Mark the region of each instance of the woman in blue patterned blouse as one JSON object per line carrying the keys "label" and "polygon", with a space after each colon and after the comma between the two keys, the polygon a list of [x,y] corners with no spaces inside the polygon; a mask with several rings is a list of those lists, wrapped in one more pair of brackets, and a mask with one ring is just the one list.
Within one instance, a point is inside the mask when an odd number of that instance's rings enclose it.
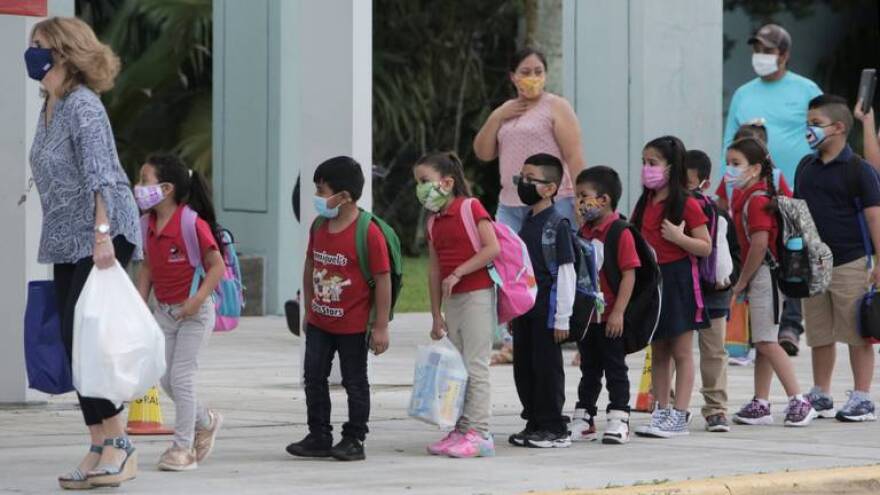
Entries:
{"label": "woman in blue patterned blouse", "polygon": [[[117,260],[125,267],[132,258],[141,256],[138,212],[129,181],[120,164],[109,119],[98,95],[110,89],[119,70],[119,60],[108,46],[100,43],[89,26],[76,18],[51,18],[35,25],[25,59],[29,76],[41,83],[45,100],[30,153],[32,173],[39,192],[43,215],[39,262],[54,265],[54,277],[61,318],[62,334],[69,357],[72,349],[73,318],[76,302],[92,267],[105,270]],[[138,467],[134,449],[126,435],[122,410],[108,400],[77,396],[91,437],[89,452],[74,471],[58,478],[63,488],[85,488],[118,484],[135,476]]]}

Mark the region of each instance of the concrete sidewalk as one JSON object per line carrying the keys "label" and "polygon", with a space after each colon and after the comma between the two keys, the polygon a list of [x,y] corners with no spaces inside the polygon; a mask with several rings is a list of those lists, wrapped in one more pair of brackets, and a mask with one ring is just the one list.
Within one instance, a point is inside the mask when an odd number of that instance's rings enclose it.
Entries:
{"label": "concrete sidewalk", "polygon": [[[507,435],[522,428],[511,367],[492,368],[494,428],[498,455],[492,459],[458,460],[426,456],[424,446],[440,436],[438,431],[406,417],[416,345],[428,342],[429,315],[399,315],[392,325],[392,347],[386,355],[371,360],[373,402],[366,462],[344,464],[333,461],[292,459],[284,450],[286,444],[305,435],[305,396],[298,386],[300,340],[287,332],[283,319],[271,317],[248,319],[233,333],[214,335],[203,358],[199,380],[201,397],[227,417],[213,456],[196,471],[187,473],[160,473],[154,463],[168,444],[168,437],[140,437],[135,440],[140,456],[141,475],[119,490],[128,493],[331,493],[496,494],[627,485],[664,480],[681,480],[777,471],[875,464],[880,458],[880,424],[841,424],[833,420],[818,421],[804,430],[781,426],[785,400],[780,386],[774,382],[773,397],[777,425],[766,427],[736,427],[728,434],[706,434],[701,418],[694,419],[691,436],[670,440],[635,439],[628,445],[575,444],[572,448],[548,451],[513,448],[506,443]],[[52,398],[46,406],[0,410],[0,493],[46,493],[58,491],[55,476],[73,467],[85,452],[86,438],[73,394]],[[752,397],[752,368],[730,368],[731,410]],[[850,384],[846,349],[840,347],[833,393],[841,405]],[[580,371],[567,365],[567,413],[573,408]],[[806,391],[811,383],[809,355],[795,358],[800,384]],[[346,410],[343,390],[333,389],[334,421],[341,422]],[[629,358],[634,393],[644,356],[636,355]],[[163,397],[162,404],[167,423],[173,424],[173,406]],[[646,414],[633,414],[633,427],[648,421]],[[702,398],[695,393],[693,412],[698,416]]]}

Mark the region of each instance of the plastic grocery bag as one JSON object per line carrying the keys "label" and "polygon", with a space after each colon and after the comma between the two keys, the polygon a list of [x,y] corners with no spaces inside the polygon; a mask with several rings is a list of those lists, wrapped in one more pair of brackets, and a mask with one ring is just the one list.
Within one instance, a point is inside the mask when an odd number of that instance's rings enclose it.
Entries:
{"label": "plastic grocery bag", "polygon": [[72,362],[74,387],[82,396],[104,398],[117,405],[143,395],[160,380],[166,369],[164,335],[149,309],[121,266],[116,262],[113,267],[106,269],[93,268],[83,288],[75,309]]}
{"label": "plastic grocery bag", "polygon": [[454,427],[462,412],[468,376],[464,362],[460,354],[447,337],[433,344],[418,347],[412,394],[408,412],[411,417],[444,428]]}

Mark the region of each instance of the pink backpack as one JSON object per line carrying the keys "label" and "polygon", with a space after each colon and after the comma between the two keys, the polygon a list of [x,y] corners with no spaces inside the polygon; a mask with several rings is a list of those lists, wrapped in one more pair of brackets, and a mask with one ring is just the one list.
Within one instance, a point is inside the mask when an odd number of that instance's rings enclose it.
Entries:
{"label": "pink backpack", "polygon": [[[492,225],[500,246],[500,252],[493,262],[487,266],[489,274],[497,288],[497,314],[499,324],[505,324],[531,310],[535,303],[537,292],[537,284],[527,248],[525,244],[513,229],[506,225],[493,221]],[[482,247],[477,225],[473,215],[472,205],[475,198],[466,198],[461,205],[461,213],[464,226],[474,250],[478,252]],[[428,218],[428,231],[432,230],[434,222],[434,214]]]}

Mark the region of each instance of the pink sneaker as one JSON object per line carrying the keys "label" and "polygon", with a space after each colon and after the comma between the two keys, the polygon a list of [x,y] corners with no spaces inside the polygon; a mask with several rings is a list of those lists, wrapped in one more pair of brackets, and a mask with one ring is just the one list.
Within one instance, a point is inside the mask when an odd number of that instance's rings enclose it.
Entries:
{"label": "pink sneaker", "polygon": [[491,435],[486,439],[479,433],[474,430],[470,430],[464,435],[459,437],[459,441],[448,447],[446,452],[448,456],[456,458],[490,457],[495,455],[494,441]]}
{"label": "pink sneaker", "polygon": [[459,442],[463,435],[459,431],[454,429],[442,439],[432,444],[427,447],[427,452],[432,455],[446,455],[449,447]]}

